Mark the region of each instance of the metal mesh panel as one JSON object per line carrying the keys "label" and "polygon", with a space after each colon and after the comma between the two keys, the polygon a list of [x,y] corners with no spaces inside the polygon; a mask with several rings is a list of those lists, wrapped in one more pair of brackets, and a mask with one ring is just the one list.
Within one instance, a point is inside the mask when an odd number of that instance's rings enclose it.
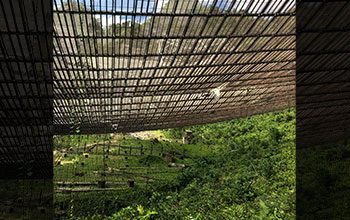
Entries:
{"label": "metal mesh panel", "polygon": [[281,109],[295,105],[295,12],[294,1],[241,1],[221,0],[207,1],[185,0],[103,1],[65,1],[55,0],[54,5],[54,119],[55,134],[124,132],[175,127],[188,125],[214,122]]}
{"label": "metal mesh panel", "polygon": [[297,73],[296,82],[297,88],[297,147],[307,147],[316,144],[335,141],[339,139],[348,137],[350,133],[349,128],[349,110],[350,92],[349,71],[350,65],[349,46],[350,36],[349,31],[350,23],[346,17],[350,12],[350,3],[347,1],[327,2],[301,2],[298,12],[297,20],[297,53]]}
{"label": "metal mesh panel", "polygon": [[52,124],[53,120],[52,111],[53,86],[52,67],[52,34],[53,30],[51,2],[45,1],[15,1],[9,0],[0,2],[0,122],[0,178],[52,178]]}

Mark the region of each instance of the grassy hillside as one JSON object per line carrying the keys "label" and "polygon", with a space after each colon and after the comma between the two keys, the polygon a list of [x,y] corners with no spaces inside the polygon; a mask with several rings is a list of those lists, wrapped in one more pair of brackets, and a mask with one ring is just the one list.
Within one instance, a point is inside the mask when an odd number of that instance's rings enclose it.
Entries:
{"label": "grassy hillside", "polygon": [[[144,171],[143,175],[149,175],[155,181],[141,182],[142,178],[135,178],[135,186],[121,191],[56,194],[55,201],[55,206],[62,219],[202,219],[295,219],[295,109],[286,110],[219,123],[162,131],[165,136],[170,139],[179,139],[185,129],[192,129],[194,137],[195,144],[185,145],[180,143],[163,141],[155,144],[148,140],[140,140],[129,138],[122,138],[111,141],[112,145],[121,146],[142,146],[144,150],[142,155],[140,148],[132,148],[133,152],[123,151],[117,154],[118,147],[110,148],[108,158],[103,158],[103,151],[95,149],[89,153],[89,157],[85,158],[80,155],[74,155],[86,161],[88,168],[84,168],[79,165],[78,169],[88,172],[98,169],[104,170],[103,162],[115,167],[128,169],[139,167],[150,167]],[[186,168],[169,168],[160,153],[161,149],[166,153],[170,151],[185,152],[185,159],[179,154],[175,154],[175,163],[187,164]],[[67,179],[72,177],[62,175],[68,170],[62,167],[71,166],[73,170],[74,164],[65,164],[55,168],[55,176]],[[122,182],[131,177],[119,175],[112,180]],[[162,169],[167,172],[151,174],[151,168]],[[87,174],[79,180],[94,178],[91,174]],[[61,160],[74,160],[73,155],[69,155]],[[100,167],[92,161],[103,161]]]}

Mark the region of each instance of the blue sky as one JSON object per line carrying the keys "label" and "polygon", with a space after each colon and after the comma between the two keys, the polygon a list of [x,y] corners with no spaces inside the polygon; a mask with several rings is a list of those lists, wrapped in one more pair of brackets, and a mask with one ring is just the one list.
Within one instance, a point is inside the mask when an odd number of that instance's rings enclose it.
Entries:
{"label": "blue sky", "polygon": [[[110,10],[117,11],[125,11],[132,12],[136,5],[136,11],[138,12],[147,12],[147,3],[148,5],[148,12],[152,12],[154,9],[156,0],[136,0],[136,4],[135,5],[135,0],[101,0],[101,4],[100,5],[100,0],[85,0],[85,3],[87,7],[91,9],[93,8],[96,10],[105,10],[112,11]],[[161,9],[163,5],[167,3],[170,0],[158,0],[157,7],[157,12]],[[61,6],[61,2],[67,2],[67,0],[55,0],[57,4],[57,6]],[[74,0],[80,3],[84,3],[84,0]],[[142,11],[141,10],[141,5],[143,5]]]}
{"label": "blue sky", "polygon": [[[156,6],[155,4],[156,0],[137,0],[135,5],[135,0],[101,0],[101,5],[99,0],[85,0],[86,7],[90,9],[94,8],[97,12],[98,10],[109,11],[114,11],[133,12],[136,7],[136,12],[153,12],[155,8],[158,13],[161,9],[169,0],[158,0]],[[96,18],[101,20],[102,25],[105,26],[109,25],[113,23],[120,23],[120,20],[124,21],[127,20],[132,20],[132,16],[115,16],[113,19],[113,16],[99,15],[95,15]],[[147,18],[146,16],[137,16],[135,21],[140,23],[144,22]],[[55,0],[58,7],[60,7],[63,2],[67,2],[67,0]],[[77,0],[75,2],[84,3],[84,0]]]}
{"label": "blue sky", "polygon": [[[85,0],[85,4],[89,9],[94,8],[97,12],[98,10],[109,11],[117,11],[132,12],[136,9],[136,12],[153,12],[155,9],[158,13],[161,9],[169,0],[108,0],[101,0],[101,5],[99,0]],[[133,18],[130,16],[115,16],[115,17],[103,15],[96,15],[96,18],[100,19],[103,26],[106,26],[113,23],[120,23],[120,21],[130,20]],[[268,0],[255,0],[252,5],[247,12],[254,13],[262,13],[261,9],[270,1]],[[295,5],[295,0],[279,0],[277,1],[273,0],[269,5],[265,12],[271,12],[278,11],[280,8],[274,3],[279,2],[283,3],[287,1],[291,3],[287,8],[284,8],[284,10],[291,8]],[[238,10],[246,10],[250,2],[249,0],[245,0],[243,1],[236,1],[233,7]],[[222,9],[227,9],[233,0],[218,0],[216,6]],[[201,4],[209,6],[213,4],[214,0],[198,0]],[[148,18],[145,16],[137,16],[135,21],[140,23],[144,22]],[[67,2],[67,0],[55,0],[58,7],[61,5],[61,2]],[[78,2],[83,4],[84,0],[75,0]],[[154,4],[157,2],[157,5]]]}

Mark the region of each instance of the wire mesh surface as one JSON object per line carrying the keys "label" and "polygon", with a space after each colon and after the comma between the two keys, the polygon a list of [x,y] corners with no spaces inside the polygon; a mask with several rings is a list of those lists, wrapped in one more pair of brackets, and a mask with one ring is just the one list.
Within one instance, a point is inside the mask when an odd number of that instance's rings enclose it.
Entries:
{"label": "wire mesh surface", "polygon": [[[163,181],[178,175],[186,165],[184,159],[196,156],[195,153],[190,156],[186,155],[188,150],[191,146],[185,146],[181,144],[176,140],[172,141],[154,139],[150,140],[127,139],[119,137],[108,135],[103,137],[93,136],[81,135],[69,138],[75,140],[66,147],[54,151],[54,185],[56,192],[76,192],[99,191],[116,191],[128,189],[127,184],[129,180],[138,185],[146,185]],[[56,141],[57,145],[64,143],[62,137],[56,136]],[[89,138],[93,139],[100,138],[99,142],[87,143]],[[98,185],[99,181],[104,181],[106,188]]]}
{"label": "wire mesh surface", "polygon": [[349,71],[350,67],[350,53],[349,49],[350,35],[350,24],[347,16],[350,12],[350,3],[347,1],[326,1],[324,2],[300,2],[297,8],[297,73],[296,78],[297,116],[297,147],[306,147],[327,142],[337,141],[350,135],[349,125],[350,77]]}
{"label": "wire mesh surface", "polygon": [[54,0],[54,130],[55,134],[125,132],[175,127],[214,122],[286,108],[295,105],[295,13],[294,1],[279,1],[187,0],[129,0],[116,1],[112,0],[90,1],[66,1]]}
{"label": "wire mesh surface", "polygon": [[0,179],[7,178],[52,178],[52,124],[53,120],[52,109],[53,88],[52,51],[53,40],[52,5],[51,1],[29,1],[5,0],[0,2],[0,123]]}
{"label": "wire mesh surface", "polygon": [[166,128],[214,122],[286,108],[295,104],[295,14],[294,1],[202,1],[167,0],[119,1],[110,0],[72,1],[46,1],[42,0],[24,1],[8,1],[0,1],[0,22],[1,98],[0,155],[1,173],[8,177],[23,174],[34,175],[39,173],[46,178],[52,177],[52,134],[123,132]]}

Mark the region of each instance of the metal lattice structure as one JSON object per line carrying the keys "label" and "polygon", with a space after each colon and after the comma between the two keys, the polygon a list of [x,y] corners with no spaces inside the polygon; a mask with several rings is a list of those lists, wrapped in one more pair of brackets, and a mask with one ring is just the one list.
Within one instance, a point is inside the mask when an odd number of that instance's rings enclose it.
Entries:
{"label": "metal lattice structure", "polygon": [[0,100],[0,179],[7,178],[52,178],[52,131],[53,117],[52,113],[53,103],[52,51],[53,39],[52,6],[49,1],[19,1],[5,0],[0,2]]}
{"label": "metal lattice structure", "polygon": [[306,147],[327,142],[332,142],[349,137],[350,132],[349,127],[349,118],[350,84],[349,77],[350,61],[349,57],[350,23],[346,17],[350,12],[350,3],[347,1],[326,1],[324,2],[299,2],[297,10],[298,15],[297,18],[297,72],[296,83],[297,87],[296,91],[297,103],[297,147]]}
{"label": "metal lattice structure", "polygon": [[287,108],[295,105],[295,12],[294,1],[273,1],[191,0],[103,1],[65,1],[55,0],[54,5],[54,134],[125,132],[166,128],[214,122]]}
{"label": "metal lattice structure", "polygon": [[0,58],[1,62],[0,71],[1,92],[0,160],[1,172],[6,179],[24,175],[28,177],[38,176],[52,178],[52,134],[77,134],[123,132],[166,128],[214,122],[287,108],[295,105],[295,12],[294,1],[279,1],[183,0],[153,0],[133,1],[129,0],[49,1],[39,0],[25,1],[5,0],[0,2]]}

